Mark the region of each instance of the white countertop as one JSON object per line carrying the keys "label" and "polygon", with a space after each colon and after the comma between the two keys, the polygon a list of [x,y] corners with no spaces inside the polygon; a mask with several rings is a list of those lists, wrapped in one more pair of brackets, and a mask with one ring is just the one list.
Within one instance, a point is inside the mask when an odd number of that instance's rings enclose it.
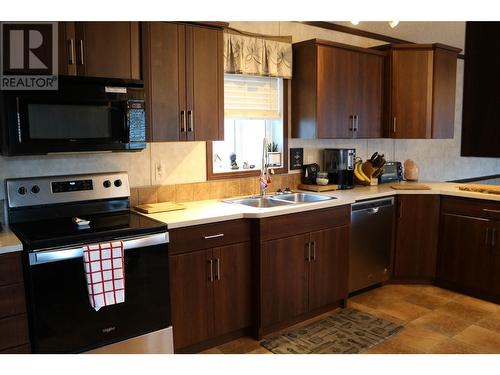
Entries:
{"label": "white countertop", "polygon": [[[319,202],[286,205],[269,208],[255,208],[239,204],[225,202],[221,200],[208,200],[183,203],[187,208],[183,210],[144,215],[167,224],[169,229],[191,226],[244,218],[263,218],[273,216],[313,210],[351,204],[357,201],[401,194],[438,194],[487,200],[500,201],[500,195],[469,192],[458,190],[459,183],[419,182],[430,186],[432,190],[395,190],[390,188],[391,184],[364,187],[358,186],[349,190],[342,190],[320,193],[309,193],[327,195],[337,199]],[[0,233],[0,254],[23,250],[22,243],[8,227],[4,226]]]}
{"label": "white countertop", "polygon": [[23,248],[21,241],[17,237],[8,227],[4,225],[2,230],[0,230],[0,254],[21,251]]}
{"label": "white countertop", "polygon": [[183,210],[151,214],[147,216],[167,224],[169,229],[177,228],[243,218],[261,218],[344,205],[353,203],[357,201],[401,194],[437,194],[496,201],[500,201],[500,195],[469,192],[459,190],[458,186],[463,184],[455,183],[429,182],[419,182],[419,184],[425,184],[431,187],[431,190],[395,190],[390,187],[391,183],[368,187],[357,186],[353,189],[347,190],[340,190],[320,193],[310,192],[308,193],[326,195],[338,198],[331,200],[311,203],[293,204],[269,208],[255,208],[239,204],[222,202],[222,200],[211,200],[182,203],[187,208]]}

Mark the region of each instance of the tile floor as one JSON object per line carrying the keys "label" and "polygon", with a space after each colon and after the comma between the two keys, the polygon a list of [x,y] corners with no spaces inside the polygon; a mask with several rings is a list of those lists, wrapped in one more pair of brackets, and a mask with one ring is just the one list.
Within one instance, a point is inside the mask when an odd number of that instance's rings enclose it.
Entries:
{"label": "tile floor", "polygon": [[[369,349],[364,353],[383,354],[480,354],[493,353],[500,354],[500,305],[491,303],[432,286],[422,285],[387,285],[380,288],[372,290],[349,299],[348,306],[405,326],[402,332],[379,344]],[[202,352],[209,354],[272,354],[252,338],[244,337]],[[310,320],[322,319],[320,316]]]}

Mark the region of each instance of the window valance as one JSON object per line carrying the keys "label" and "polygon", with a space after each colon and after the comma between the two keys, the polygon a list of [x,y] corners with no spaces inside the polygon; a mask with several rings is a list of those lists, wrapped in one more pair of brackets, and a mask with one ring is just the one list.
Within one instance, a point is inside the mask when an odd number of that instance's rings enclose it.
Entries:
{"label": "window valance", "polygon": [[287,37],[271,38],[258,37],[244,34],[233,30],[224,30],[224,73],[230,73],[278,77],[291,79],[292,75],[292,46],[291,42],[283,41],[283,39],[292,39]]}

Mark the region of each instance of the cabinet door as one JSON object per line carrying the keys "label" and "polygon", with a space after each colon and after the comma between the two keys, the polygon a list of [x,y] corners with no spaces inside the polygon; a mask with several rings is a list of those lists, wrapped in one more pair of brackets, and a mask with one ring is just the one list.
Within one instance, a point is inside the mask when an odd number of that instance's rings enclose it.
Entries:
{"label": "cabinet door", "polygon": [[222,34],[221,30],[195,26],[186,26],[186,96],[187,136],[189,141],[223,140],[223,65]]}
{"label": "cabinet door", "polygon": [[250,326],[252,309],[251,302],[251,292],[252,288],[251,281],[251,247],[250,242],[246,242],[213,249],[213,254],[215,271],[214,292],[214,335],[217,336],[232,332]]}
{"label": "cabinet door", "polygon": [[174,23],[156,22],[143,23],[142,33],[143,41],[143,68],[147,100],[146,104],[148,109],[149,139],[154,142],[175,141],[181,140],[181,133],[185,138],[185,111],[180,111],[185,109],[180,107],[180,85],[184,86],[184,81],[181,82],[180,68],[184,69],[185,59],[183,54],[179,53],[184,42],[185,35],[183,26]]}
{"label": "cabinet door", "polygon": [[212,250],[205,250],[181,255],[170,256],[170,281],[171,299],[172,319],[174,342],[174,347],[176,350],[205,340],[209,338],[213,335],[213,284],[210,280],[212,272],[211,273],[210,261],[212,257]]}
{"label": "cabinet door", "polygon": [[356,67],[358,62],[359,54],[355,52],[344,49],[325,46],[317,46],[317,53],[317,138],[350,138],[354,135],[352,131],[353,125],[352,119],[353,111],[354,92],[356,85]]}
{"label": "cabinet door", "polygon": [[438,278],[444,281],[452,283],[456,285],[480,291],[487,291],[489,284],[489,271],[491,268],[491,247],[489,246],[491,230],[489,220],[445,213],[441,215],[441,227],[440,252],[437,273]]}
{"label": "cabinet door", "polygon": [[433,58],[432,51],[426,50],[411,50],[407,51],[399,50],[394,50],[392,54],[392,113],[389,121],[394,121],[391,127],[393,137],[398,138],[431,138],[432,100],[432,80]]}
{"label": "cabinet door", "polygon": [[138,22],[75,22],[76,42],[77,71],[79,75],[94,77],[99,77],[129,79],[140,79],[140,57],[139,34],[139,26]]}
{"label": "cabinet door", "polygon": [[76,50],[75,27],[75,22],[58,22],[58,74],[63,75],[76,75]]}
{"label": "cabinet door", "polygon": [[308,307],[310,311],[330,304],[347,297],[348,291],[348,262],[349,240],[349,225],[335,228],[312,232],[310,238],[312,246],[311,252],[312,252],[309,264],[309,302]]}
{"label": "cabinet door", "polygon": [[491,280],[490,285],[491,292],[497,295],[500,295],[500,222],[495,222],[491,227],[491,237],[490,241],[492,261],[491,262]]}
{"label": "cabinet door", "polygon": [[263,242],[261,245],[261,326],[268,326],[294,317],[307,312],[307,271],[308,267],[307,256],[307,244],[309,240],[309,234],[288,237],[281,239]]}
{"label": "cabinet door", "polygon": [[398,278],[421,279],[431,279],[435,277],[437,248],[438,243],[440,195],[400,195],[398,198],[398,216],[396,224],[396,231],[394,276]]}
{"label": "cabinet door", "polygon": [[382,124],[382,113],[383,109],[382,102],[383,92],[384,56],[376,55],[365,53],[358,53],[358,68],[356,89],[352,94],[355,101],[353,113],[357,116],[356,125],[356,129],[354,136],[360,138],[381,138],[383,133]]}

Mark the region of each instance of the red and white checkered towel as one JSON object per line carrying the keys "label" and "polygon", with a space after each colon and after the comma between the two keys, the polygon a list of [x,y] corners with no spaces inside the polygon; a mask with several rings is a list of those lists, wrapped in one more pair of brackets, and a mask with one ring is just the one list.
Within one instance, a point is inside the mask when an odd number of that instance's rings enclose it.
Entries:
{"label": "red and white checkered towel", "polygon": [[87,245],[83,247],[83,258],[89,297],[92,306],[97,312],[101,307],[121,303],[125,301],[125,277],[123,247],[122,241],[109,242]]}

